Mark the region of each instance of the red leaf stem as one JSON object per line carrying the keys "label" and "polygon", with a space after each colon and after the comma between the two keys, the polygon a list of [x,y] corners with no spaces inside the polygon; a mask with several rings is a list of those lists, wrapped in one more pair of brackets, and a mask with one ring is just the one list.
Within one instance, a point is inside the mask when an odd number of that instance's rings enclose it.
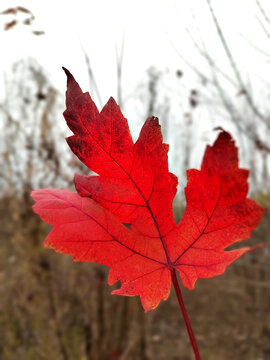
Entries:
{"label": "red leaf stem", "polygon": [[182,314],[184,319],[189,336],[190,340],[196,360],[200,360],[201,359],[199,351],[195,337],[185,306],[181,291],[178,283],[175,271],[175,269],[171,269],[171,275],[172,281],[177,297]]}

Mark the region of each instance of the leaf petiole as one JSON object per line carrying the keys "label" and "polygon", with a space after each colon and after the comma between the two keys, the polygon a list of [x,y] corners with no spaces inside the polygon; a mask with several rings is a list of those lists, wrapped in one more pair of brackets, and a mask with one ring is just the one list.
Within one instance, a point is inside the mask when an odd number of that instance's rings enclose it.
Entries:
{"label": "leaf petiole", "polygon": [[197,344],[191,325],[185,306],[180,288],[177,279],[175,269],[171,269],[171,276],[173,284],[182,313],[186,326],[195,357],[196,360],[201,360],[201,358]]}

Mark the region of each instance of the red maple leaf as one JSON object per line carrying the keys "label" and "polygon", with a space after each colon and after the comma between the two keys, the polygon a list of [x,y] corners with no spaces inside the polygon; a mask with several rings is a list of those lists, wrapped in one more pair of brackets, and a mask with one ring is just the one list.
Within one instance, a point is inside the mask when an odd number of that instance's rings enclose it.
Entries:
{"label": "red maple leaf", "polygon": [[[172,210],[172,202],[176,192],[177,178],[169,172],[167,159],[168,145],[162,143],[162,137],[157,118],[151,117],[147,119],[135,144],[132,140],[127,123],[115,101],[111,97],[100,113],[88,93],[83,93],[71,74],[65,69],[68,78],[67,99],[67,108],[64,115],[68,125],[75,135],[66,139],[71,149],[87,167],[100,175],[87,177],[76,175],[74,180],[78,194],[62,189],[58,190],[46,189],[33,191],[32,195],[35,201],[34,210],[43,220],[52,225],[53,229],[45,240],[45,246],[60,252],[72,255],[74,260],[99,262],[110,267],[108,283],[112,285],[119,280],[123,286],[112,293],[120,295],[139,295],[146,311],[155,308],[161,300],[166,300],[169,294],[172,279],[175,285],[175,271],[177,271],[184,285],[192,290],[197,279],[211,277],[222,274],[228,265],[250,249],[248,247],[231,251],[225,250],[230,244],[247,239],[251,231],[258,225],[264,210],[255,202],[247,197],[248,187],[247,183],[248,171],[238,167],[237,148],[229,133],[222,131],[213,145],[207,147],[200,171],[192,169],[187,172],[188,182],[185,192],[187,205],[185,213],[180,223],[175,225]],[[130,228],[126,227],[123,223],[130,223]]]}

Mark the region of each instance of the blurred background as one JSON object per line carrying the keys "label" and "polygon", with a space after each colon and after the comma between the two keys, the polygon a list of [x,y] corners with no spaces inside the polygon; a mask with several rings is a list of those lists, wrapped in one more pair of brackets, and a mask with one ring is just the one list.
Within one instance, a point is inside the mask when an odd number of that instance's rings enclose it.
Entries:
{"label": "blurred background", "polygon": [[[178,222],[185,208],[184,190],[187,168],[199,168],[206,144],[212,143],[217,134],[213,129],[220,126],[231,132],[239,146],[241,165],[250,169],[250,195],[266,208],[270,208],[270,4],[268,0],[200,0],[143,0],[94,0],[22,1],[1,0],[0,5],[0,318],[0,359],[7,360],[160,360],[193,359],[184,323],[173,290],[168,300],[153,311],[144,314],[139,299],[113,296],[107,282],[107,268],[96,264],[72,262],[71,258],[43,249],[42,242],[50,229],[32,211],[31,188],[64,187],[73,190],[73,173],[90,173],[70,151],[65,141],[69,133],[63,117],[66,80],[61,67],[66,66],[74,75],[84,91],[89,91],[100,110],[111,95],[117,100],[129,122],[134,141],[147,115],[159,116],[165,141],[170,144],[170,170],[179,177],[179,191],[174,203],[175,217]],[[194,291],[183,290],[184,298],[199,345],[203,360],[229,359],[262,360],[270,359],[270,248],[261,248],[235,262],[220,278],[198,280]],[[267,211],[260,225],[246,244],[253,244],[270,241],[270,215]]]}

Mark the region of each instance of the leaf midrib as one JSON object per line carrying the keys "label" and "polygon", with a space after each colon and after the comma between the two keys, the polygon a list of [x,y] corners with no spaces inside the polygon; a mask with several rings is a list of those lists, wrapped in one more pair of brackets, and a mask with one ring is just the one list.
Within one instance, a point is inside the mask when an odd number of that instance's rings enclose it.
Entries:
{"label": "leaf midrib", "polygon": [[[86,132],[91,138],[105,153],[107,155],[112,159],[127,176],[133,184],[141,196],[146,205],[145,206],[149,212],[152,218],[158,232],[160,241],[161,241],[165,255],[167,260],[167,264],[166,265],[170,268],[171,268],[173,263],[172,262],[170,258],[162,235],[158,224],[150,206],[148,200],[146,200],[140,189],[130,175],[118,162],[110,153],[108,153],[92,135],[83,123],[82,121],[81,123],[82,127],[86,130]],[[79,135],[75,134],[75,136],[81,137],[83,141],[84,139]],[[134,142],[132,146],[135,146]],[[134,156],[133,158],[133,163],[134,161]],[[154,177],[153,179],[153,183],[154,181]],[[157,261],[155,260],[153,259],[153,261]],[[150,256],[149,259],[151,259]]]}

